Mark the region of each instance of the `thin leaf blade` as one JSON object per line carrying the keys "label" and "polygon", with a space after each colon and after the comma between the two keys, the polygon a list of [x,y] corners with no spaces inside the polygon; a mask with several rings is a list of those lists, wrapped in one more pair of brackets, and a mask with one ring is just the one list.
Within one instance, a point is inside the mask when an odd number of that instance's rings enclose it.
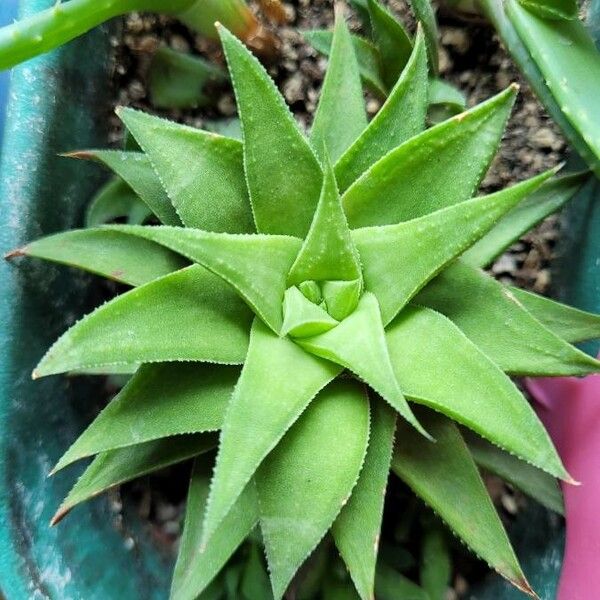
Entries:
{"label": "thin leaf blade", "polygon": [[[369,434],[369,407],[364,388],[355,382],[339,380],[324,389],[267,458],[257,473],[260,520],[275,598],[281,598],[295,572],[329,529],[355,485],[364,460]],[[333,440],[330,432],[333,423],[344,423]]]}
{"label": "thin leaf blade", "polygon": [[166,248],[148,241],[121,233],[102,229],[81,229],[68,231],[38,239],[10,253],[9,258],[20,256],[34,257],[81,269],[128,285],[139,286],[183,268],[188,264],[186,260]]}
{"label": "thin leaf blade", "polygon": [[471,549],[504,577],[525,593],[533,593],[521,569],[504,529],[466,445],[455,425],[441,415],[428,411],[419,411],[419,415],[435,437],[436,443],[432,444],[415,433],[403,423],[399,424],[394,455],[392,461],[392,470],[414,490],[427,504],[431,506],[450,527]]}
{"label": "thin leaf blade", "polygon": [[345,191],[358,177],[388,152],[408,139],[424,130],[427,105],[427,66],[423,35],[418,33],[412,53],[406,66],[385,103],[362,133],[340,158],[335,165],[336,178],[341,190]]}
{"label": "thin leaf blade", "polygon": [[248,50],[229,32],[221,26],[219,30],[237,100],[244,137],[244,167],[257,230],[262,233],[287,234],[303,237],[308,230],[320,193],[322,178],[320,165],[307,140],[299,129],[284,100],[265,70]]}
{"label": "thin leaf blade", "polygon": [[225,364],[241,364],[245,359],[252,313],[227,283],[200,266],[194,265],[146,284],[119,296],[95,310],[73,326],[50,348],[32,375],[38,377],[85,368],[134,363],[176,361],[204,361]]}
{"label": "thin leaf blade", "polygon": [[348,502],[343,508],[332,526],[332,533],[337,547],[348,569],[362,600],[368,600],[374,597],[375,576],[383,511],[383,507],[391,459],[396,421],[396,416],[392,408],[379,399],[371,400],[371,422],[369,442],[364,464],[357,483]]}
{"label": "thin leaf blade", "polygon": [[[203,539],[206,543],[226,516],[234,502],[266,456],[275,446],[319,391],[341,371],[339,367],[306,353],[291,340],[279,337],[267,329],[257,318],[253,326],[247,358],[227,411],[221,432],[220,447],[210,493],[205,520]],[[295,386],[289,386],[289,373],[294,372]],[[245,452],[240,454],[240,447],[245,448]]]}
{"label": "thin leaf blade", "polygon": [[[555,476],[571,481],[546,431],[528,402],[508,377],[488,358],[448,319],[436,312],[420,307],[407,307],[387,329],[386,338],[393,366],[404,393],[413,401],[427,406],[463,424],[498,445]],[[444,383],[437,377],[432,377],[430,373],[444,373]],[[452,382],[451,388],[446,384],[448,380]],[[428,368],[418,367],[421,363]]]}
{"label": "thin leaf blade", "polygon": [[121,109],[118,114],[146,153],[181,220],[177,223],[164,223],[175,225],[184,224],[189,227],[218,232],[249,233],[255,230],[243,169],[243,152],[241,142],[233,139],[175,123],[133,109]]}
{"label": "thin leaf blade", "polygon": [[176,435],[215,431],[221,428],[226,408],[239,374],[239,368],[221,365],[217,366],[198,363],[160,363],[143,365],[62,457],[54,468],[53,473],[80,459],[103,452]]}
{"label": "thin leaf blade", "polygon": [[342,198],[350,226],[354,228],[367,226],[392,224],[418,217],[471,198],[498,147],[517,89],[511,85],[507,90],[467,111],[433,127],[407,141],[378,161],[346,190]]}
{"label": "thin leaf blade", "polygon": [[310,136],[312,146],[323,162],[325,151],[334,163],[346,151],[367,126],[366,114],[358,64],[354,51],[354,47],[342,11],[337,10],[329,64],[326,72],[312,126]]}

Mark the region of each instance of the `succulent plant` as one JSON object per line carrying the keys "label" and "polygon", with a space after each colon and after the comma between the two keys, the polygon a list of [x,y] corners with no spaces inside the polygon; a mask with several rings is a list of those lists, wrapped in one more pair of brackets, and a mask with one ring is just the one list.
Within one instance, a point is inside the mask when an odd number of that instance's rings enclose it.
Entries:
{"label": "succulent plant", "polygon": [[[128,383],[57,463],[53,473],[83,458],[97,455],[56,513],[55,523],[76,505],[114,485],[195,456],[184,530],[172,588],[172,598],[196,598],[206,589],[238,546],[258,527],[264,545],[274,598],[281,598],[300,567],[329,531],[361,598],[372,598],[385,491],[390,469],[424,500],[469,548],[520,589],[532,594],[478,471],[474,454],[490,467],[524,461],[526,468],[571,482],[542,424],[509,375],[581,375],[599,371],[600,363],[569,344],[600,333],[600,318],[504,285],[480,270],[527,229],[564,203],[583,183],[580,174],[551,180],[554,170],[490,195],[473,197],[500,141],[517,89],[513,86],[489,100],[426,130],[428,69],[425,37],[419,32],[408,61],[378,115],[367,123],[357,58],[344,20],[338,13],[327,72],[309,138],[301,131],[271,79],[253,55],[226,28],[219,29],[241,118],[243,141],[184,126],[126,108],[118,112],[142,151],[91,151],[77,155],[104,161],[131,185],[162,225],[110,225],[66,232],[35,241],[9,255],[38,257],[82,268],[134,287],[100,307],[71,327],[48,351],[33,373],[34,378],[67,372],[134,373]],[[457,423],[494,444],[472,454]],[[218,445],[211,479],[205,465]]]}
{"label": "succulent plant", "polygon": [[[0,70],[6,69],[60,46],[113,18],[134,11],[157,12],[174,16],[194,31],[212,38],[216,38],[215,21],[221,22],[259,53],[272,54],[277,46],[276,40],[273,36],[256,17],[244,0],[102,0],[71,0],[65,3],[58,0],[53,6],[0,29]],[[261,4],[264,12],[272,19],[284,21],[285,14],[279,0],[262,0]]]}

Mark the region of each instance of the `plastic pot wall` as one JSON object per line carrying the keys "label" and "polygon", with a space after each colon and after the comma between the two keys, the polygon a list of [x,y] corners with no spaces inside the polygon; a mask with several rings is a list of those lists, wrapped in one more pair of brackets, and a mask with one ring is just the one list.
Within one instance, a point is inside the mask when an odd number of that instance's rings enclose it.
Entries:
{"label": "plastic pot wall", "polygon": [[[95,382],[81,378],[53,377],[33,382],[29,373],[48,347],[65,328],[90,308],[94,299],[89,296],[91,278],[41,261],[19,261],[11,265],[0,259],[0,588],[6,600],[49,598],[58,600],[118,598],[122,600],[167,598],[171,563],[145,538],[141,525],[133,518],[125,518],[125,531],[118,531],[105,497],[71,513],[59,527],[49,528],[49,520],[76,477],[76,468],[48,479],[48,471],[98,409],[97,398],[101,397]],[[59,50],[13,70],[0,173],[0,250],[1,254],[39,236],[81,225],[82,210],[104,177],[97,167],[57,156],[59,152],[105,144],[109,110],[109,31],[102,27]],[[21,2],[21,14],[29,14],[55,4],[55,0],[28,0]]]}

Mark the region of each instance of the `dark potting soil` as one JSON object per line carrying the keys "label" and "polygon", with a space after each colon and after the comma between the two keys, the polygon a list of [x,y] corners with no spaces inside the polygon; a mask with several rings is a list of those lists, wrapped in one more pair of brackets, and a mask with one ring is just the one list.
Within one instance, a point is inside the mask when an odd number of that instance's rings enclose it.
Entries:
{"label": "dark potting soil", "polygon": [[[512,82],[517,82],[521,89],[499,152],[481,187],[481,193],[489,193],[539,173],[560,163],[565,157],[566,147],[563,137],[533,95],[526,82],[522,79],[491,29],[484,24],[462,21],[445,14],[440,16],[441,52],[440,68],[441,76],[459,87],[467,95],[469,107],[506,88]],[[149,103],[146,81],[152,55],[162,43],[176,50],[204,56],[220,64],[225,64],[218,44],[196,35],[177,22],[165,17],[135,13],[123,19],[123,37],[113,39],[116,55],[113,81],[115,104],[135,107],[200,128],[209,120],[235,117],[235,104],[232,90],[227,86],[213,90],[214,102],[206,108],[183,110],[157,110]],[[327,61],[305,42],[297,30],[332,27],[333,18],[332,2],[325,0],[298,0],[287,3],[288,24],[274,27],[280,41],[280,55],[266,66],[282,91],[292,110],[304,127],[309,127],[317,103]],[[190,465],[183,465],[139,480],[111,492],[109,499],[116,525],[128,536],[122,513],[124,499],[133,504],[141,517],[147,521],[152,537],[168,552],[175,554],[181,530]],[[494,263],[490,270],[499,280],[541,293],[548,291],[550,280],[549,264],[558,235],[558,219],[551,217],[525,236]],[[454,585],[448,592],[448,599],[462,597],[467,593],[469,582],[480,578],[486,568],[456,543],[453,555],[455,566]],[[502,518],[508,523],[526,502],[523,496],[495,477],[486,477],[486,484],[500,511]],[[404,0],[390,0],[386,3],[414,31],[414,20]],[[114,114],[109,144],[119,146],[122,139],[122,126]],[[380,101],[367,95],[367,111],[372,116],[380,107]],[[360,20],[348,9],[350,27],[360,33]],[[126,538],[133,545],[133,538]]]}

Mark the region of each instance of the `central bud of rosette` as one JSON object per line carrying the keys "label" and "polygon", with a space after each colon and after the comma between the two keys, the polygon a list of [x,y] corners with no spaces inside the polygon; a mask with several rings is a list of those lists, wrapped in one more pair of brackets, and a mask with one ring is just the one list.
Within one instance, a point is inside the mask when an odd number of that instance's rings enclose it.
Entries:
{"label": "central bud of rosette", "polygon": [[342,320],[353,312],[357,305],[362,291],[362,279],[348,280],[326,280],[322,281],[306,280],[297,285],[289,287],[285,293],[283,305],[283,312],[284,318],[281,334],[297,338],[314,336],[325,332],[333,328]]}
{"label": "central bud of rosette", "polygon": [[332,166],[326,163],[322,190],[310,228],[299,252],[287,276],[287,287],[283,302],[283,323],[281,334],[299,338],[317,335],[328,331],[353,312],[357,306],[363,290],[363,280],[359,257],[343,209]]}

